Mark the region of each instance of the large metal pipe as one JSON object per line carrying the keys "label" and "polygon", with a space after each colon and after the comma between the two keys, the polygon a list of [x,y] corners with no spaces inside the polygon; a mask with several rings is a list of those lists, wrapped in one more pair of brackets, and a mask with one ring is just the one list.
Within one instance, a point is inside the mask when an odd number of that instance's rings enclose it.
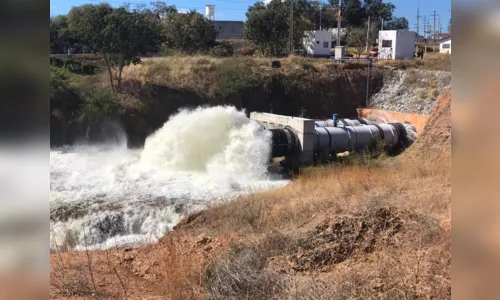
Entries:
{"label": "large metal pipe", "polygon": [[300,149],[299,148],[299,143],[298,138],[293,130],[287,128],[282,129],[269,129],[272,134],[272,151],[271,155],[274,157],[292,156],[297,153]]}
{"label": "large metal pipe", "polygon": [[[351,126],[323,127],[315,127],[316,137],[313,146],[314,152],[324,157],[337,153],[348,151],[355,151],[370,150],[374,149],[379,141],[383,142],[386,150],[390,152],[403,148],[408,147],[414,137],[409,136],[404,124],[400,123],[383,123],[378,124]],[[300,152],[300,146],[298,138],[294,131],[288,128],[282,129],[269,129],[272,133],[272,157],[293,156]]]}
{"label": "large metal pipe", "polygon": [[343,118],[345,119],[339,119],[336,125],[334,120],[332,119],[323,120],[319,121],[315,121],[315,127],[338,127],[353,126],[370,125],[377,124],[374,122],[364,118],[351,119],[347,119]]}
{"label": "large metal pipe", "polygon": [[400,133],[393,125],[387,124],[381,124],[379,125],[351,126],[337,127],[324,127],[316,128],[317,140],[314,148],[316,153],[337,153],[350,150],[358,151],[368,149],[374,149],[377,145],[378,141],[383,141],[387,147],[391,148],[397,145],[400,138]]}

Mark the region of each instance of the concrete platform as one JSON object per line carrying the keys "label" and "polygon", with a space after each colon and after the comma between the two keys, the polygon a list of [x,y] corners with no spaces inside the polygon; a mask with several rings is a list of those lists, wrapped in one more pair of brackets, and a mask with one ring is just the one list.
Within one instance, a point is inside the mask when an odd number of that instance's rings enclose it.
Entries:
{"label": "concrete platform", "polygon": [[315,122],[313,119],[308,119],[304,118],[279,115],[269,113],[253,112],[250,115],[250,119],[258,122],[268,129],[279,128],[290,128],[295,132],[299,140],[300,154],[296,157],[288,157],[287,160],[294,165],[297,164],[304,166],[312,165],[314,161],[314,143],[316,139]]}

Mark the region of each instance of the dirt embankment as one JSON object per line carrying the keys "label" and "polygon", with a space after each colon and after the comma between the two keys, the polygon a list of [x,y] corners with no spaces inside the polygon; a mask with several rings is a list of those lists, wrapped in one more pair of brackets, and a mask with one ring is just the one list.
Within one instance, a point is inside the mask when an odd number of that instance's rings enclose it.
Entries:
{"label": "dirt embankment", "polygon": [[377,93],[373,95],[370,101],[370,108],[388,110],[406,113],[414,113],[426,115],[430,114],[437,101],[439,95],[451,87],[451,72],[428,70],[413,69],[403,70],[396,70],[384,79],[384,83],[382,89]]}
{"label": "dirt embankment", "polygon": [[[269,66],[270,60],[245,58],[216,59],[207,57],[170,57],[145,59],[142,64],[128,67],[124,71],[123,92],[112,96],[112,105],[96,119],[89,121],[89,113],[106,109],[100,105],[102,96],[87,93],[88,89],[108,89],[106,73],[77,79],[62,79],[54,84],[55,88],[51,100],[51,145],[67,144],[87,135],[92,139],[99,139],[102,134],[103,124],[111,120],[122,125],[132,146],[140,146],[148,135],[162,125],[170,115],[185,107],[189,108],[206,105],[232,105],[238,108],[245,108],[247,112],[256,111],[273,112],[278,114],[299,116],[304,109],[307,116],[313,118],[331,117],[334,112],[344,117],[357,117],[356,109],[365,104],[366,70],[363,65],[338,65],[326,60],[314,60],[299,58],[289,58],[281,61],[281,68],[276,69]],[[386,70],[374,70],[372,88],[374,92],[380,89]],[[92,97],[100,99],[92,103]]]}
{"label": "dirt embankment", "polygon": [[337,165],[307,169],[290,185],[281,189],[239,198],[187,217],[157,244],[135,249],[58,253],[51,253],[51,299],[84,299],[98,295],[101,299],[278,299],[451,299],[451,193],[450,124],[451,93],[446,93],[440,98],[420,139],[403,156],[353,165]]}

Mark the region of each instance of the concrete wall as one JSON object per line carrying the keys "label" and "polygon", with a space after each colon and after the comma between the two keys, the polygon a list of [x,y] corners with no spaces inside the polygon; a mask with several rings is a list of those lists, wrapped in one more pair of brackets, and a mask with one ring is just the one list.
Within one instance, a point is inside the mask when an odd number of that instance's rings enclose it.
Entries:
{"label": "concrete wall", "polygon": [[429,118],[429,117],[424,115],[403,113],[393,111],[373,109],[369,109],[363,108],[365,109],[358,109],[358,117],[369,118],[375,118],[381,121],[386,122],[405,122],[403,121],[409,122],[414,125],[416,129],[418,134],[421,134]]}
{"label": "concrete wall", "polygon": [[[384,30],[379,32],[379,59],[395,59],[414,58],[415,45],[415,41],[416,33],[411,31],[405,30]],[[383,40],[392,40],[392,47],[383,47]]]}
{"label": "concrete wall", "polygon": [[239,39],[243,39],[243,34],[244,22],[240,21],[213,21],[214,27],[216,31],[216,39],[223,40]]}
{"label": "concrete wall", "polygon": [[[447,53],[451,54],[451,40],[441,43],[440,44],[440,53]],[[443,44],[444,46],[445,44],[449,45],[449,48],[443,48]]]}
{"label": "concrete wall", "polygon": [[397,30],[396,38],[396,42],[395,57],[397,59],[408,59],[406,58],[412,59],[414,58],[415,48],[415,41],[416,33],[412,31],[404,30]]}
{"label": "concrete wall", "polygon": [[314,145],[316,138],[315,125],[314,120],[296,117],[292,117],[267,113],[255,112],[250,113],[250,119],[258,122],[268,129],[289,127],[297,134],[301,150],[300,157],[300,161],[301,165],[313,165],[314,149]]}
{"label": "concrete wall", "polygon": [[[378,58],[381,59],[394,59],[395,55],[396,30],[385,30],[383,31],[379,31],[379,54]],[[388,40],[392,41],[392,43],[391,47],[383,47],[383,42],[384,40]]]}
{"label": "concrete wall", "polygon": [[308,31],[304,32],[303,43],[305,49],[308,55],[319,56],[327,56],[331,54],[332,36],[331,31]]}

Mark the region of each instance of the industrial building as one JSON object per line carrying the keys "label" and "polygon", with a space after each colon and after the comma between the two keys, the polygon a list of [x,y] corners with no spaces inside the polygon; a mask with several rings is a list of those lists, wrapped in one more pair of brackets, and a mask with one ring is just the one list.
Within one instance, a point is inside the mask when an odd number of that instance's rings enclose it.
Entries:
{"label": "industrial building", "polygon": [[214,28],[216,32],[216,40],[238,40],[243,39],[244,21],[231,21],[215,20],[215,5],[210,4],[205,6],[205,17],[212,21]]}
{"label": "industrial building", "polygon": [[439,52],[442,53],[451,54],[451,35],[450,37],[443,39],[439,41]]}
{"label": "industrial building", "polygon": [[221,40],[238,40],[243,39],[244,21],[213,21],[214,27],[216,31],[216,39]]}
{"label": "industrial building", "polygon": [[415,45],[416,33],[412,31],[404,30],[385,30],[379,31],[379,51],[378,58],[382,60],[407,59],[413,59],[415,52]]}
{"label": "industrial building", "polygon": [[303,38],[303,46],[308,56],[320,57],[331,56],[332,54],[332,31],[323,30],[321,31],[305,31]]}

